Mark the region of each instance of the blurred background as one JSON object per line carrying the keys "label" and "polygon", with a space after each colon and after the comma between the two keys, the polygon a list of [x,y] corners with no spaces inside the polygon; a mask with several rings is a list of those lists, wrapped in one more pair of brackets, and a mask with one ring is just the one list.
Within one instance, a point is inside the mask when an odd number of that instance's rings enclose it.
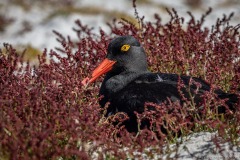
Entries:
{"label": "blurred background", "polygon": [[[106,23],[109,22],[111,23],[114,18],[119,19],[123,18],[132,22],[136,21],[134,13],[133,2],[129,0],[51,0],[0,0],[0,46],[2,47],[4,43],[10,43],[21,50],[26,48],[33,58],[40,53],[46,48],[49,50],[59,46],[55,34],[51,31],[56,30],[65,36],[70,35],[73,39],[77,37],[72,29],[75,25],[75,20],[79,19],[83,24],[92,27],[94,32],[98,35],[100,28],[108,33],[109,29]],[[136,3],[138,12],[140,17],[144,16],[146,21],[150,21],[154,20],[154,14],[157,13],[161,18],[163,24],[169,21],[170,17],[165,8],[175,8],[179,15],[179,16],[184,17],[186,23],[190,18],[186,11],[191,11],[196,19],[200,19],[201,15],[205,13],[210,7],[213,9],[212,13],[208,16],[204,24],[210,28],[216,22],[217,18],[222,18],[224,14],[228,16],[232,12],[234,12],[234,16],[231,21],[231,25],[237,25],[240,21],[240,0],[137,0]]]}

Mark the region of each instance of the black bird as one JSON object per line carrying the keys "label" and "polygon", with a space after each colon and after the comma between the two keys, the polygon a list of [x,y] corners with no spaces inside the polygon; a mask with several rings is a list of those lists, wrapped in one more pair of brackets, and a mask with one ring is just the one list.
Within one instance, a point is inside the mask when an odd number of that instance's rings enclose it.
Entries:
{"label": "black bird", "polygon": [[[190,99],[190,94],[195,94],[194,101],[196,104],[200,104],[202,99],[201,96],[205,91],[210,91],[210,85],[199,78],[187,76],[180,76],[176,74],[160,73],[151,73],[148,69],[146,54],[140,43],[132,36],[119,36],[111,41],[108,47],[106,59],[93,71],[91,78],[86,78],[81,82],[85,85],[94,82],[98,77],[105,73],[106,75],[100,89],[99,95],[104,96],[100,101],[101,107],[104,107],[107,102],[111,102],[106,115],[111,115],[120,112],[125,112],[130,118],[125,124],[129,132],[137,132],[137,124],[134,112],[142,113],[144,110],[144,106],[146,102],[152,102],[158,104],[165,102],[167,100],[183,102],[178,90],[179,78],[181,79],[186,88],[181,90],[187,99]],[[237,95],[226,93],[219,89],[215,90],[215,92],[220,99],[228,98],[227,103],[232,109],[238,100]],[[201,86],[196,94],[193,92],[197,89],[197,85],[193,84],[188,86],[190,81],[193,81]],[[219,112],[226,112],[223,108]]]}

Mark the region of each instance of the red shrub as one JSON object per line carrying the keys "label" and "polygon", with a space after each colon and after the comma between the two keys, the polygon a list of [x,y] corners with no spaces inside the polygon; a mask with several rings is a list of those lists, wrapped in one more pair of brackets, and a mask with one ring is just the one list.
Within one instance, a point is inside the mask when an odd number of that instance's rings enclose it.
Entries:
{"label": "red shrub", "polygon": [[[128,133],[122,125],[113,127],[112,122],[125,117],[121,113],[107,118],[103,116],[98,104],[98,96],[99,84],[91,85],[88,89],[81,85],[81,80],[88,75],[105,56],[109,40],[116,35],[133,35],[142,43],[148,55],[150,70],[157,72],[167,72],[190,75],[203,78],[214,86],[217,86],[228,92],[239,93],[240,66],[237,60],[240,56],[239,45],[239,26],[234,27],[228,24],[231,15],[218,20],[216,24],[212,29],[203,27],[204,18],[208,13],[202,17],[201,21],[196,21],[193,16],[189,13],[192,18],[184,28],[184,19],[179,17],[174,10],[169,12],[172,18],[167,24],[162,24],[158,14],[155,22],[145,22],[139,18],[141,25],[140,29],[134,25],[125,21],[119,23],[115,21],[109,25],[112,33],[108,34],[101,30],[99,35],[95,35],[88,26],[84,26],[80,21],[76,21],[78,28],[74,29],[79,38],[78,42],[73,42],[70,37],[65,38],[59,33],[55,31],[62,46],[57,52],[45,50],[43,54],[39,59],[39,66],[31,67],[23,61],[12,46],[5,44],[0,56],[0,140],[0,153],[11,159],[52,159],[56,158],[91,159],[98,153],[98,158],[102,159],[114,156],[124,158],[133,156],[135,151],[142,151],[150,146],[158,146],[158,148],[153,148],[146,152],[150,157],[155,153],[161,153],[162,146],[165,142],[164,136],[174,140],[175,133],[181,132],[187,134],[193,130],[216,129],[222,130],[221,126],[227,127],[231,123],[235,129],[231,134],[239,134],[240,119],[239,112],[227,114],[228,120],[221,120],[215,112],[207,109],[224,103],[215,98],[213,94],[206,93],[203,114],[206,116],[199,117],[199,112],[191,101],[182,107],[175,103],[158,105],[148,104],[156,108],[156,111],[147,111],[138,116],[140,120],[146,118],[150,119],[154,132],[146,129],[136,135]],[[169,130],[169,135],[162,134],[160,129],[163,124]],[[169,114],[167,108],[174,110]]]}

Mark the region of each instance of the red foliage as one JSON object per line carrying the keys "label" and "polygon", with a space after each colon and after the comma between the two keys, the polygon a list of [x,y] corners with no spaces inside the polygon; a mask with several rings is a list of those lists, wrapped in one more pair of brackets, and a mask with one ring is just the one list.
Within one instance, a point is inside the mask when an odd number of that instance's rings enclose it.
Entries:
{"label": "red foliage", "polygon": [[[229,121],[220,121],[215,114],[207,109],[225,103],[217,100],[211,93],[206,93],[203,114],[206,116],[199,117],[197,108],[190,102],[183,107],[174,103],[158,105],[148,104],[156,108],[156,111],[147,111],[138,116],[140,120],[146,118],[150,119],[154,132],[146,129],[135,135],[127,132],[122,125],[112,126],[113,121],[123,121],[126,117],[121,113],[107,118],[102,115],[103,110],[98,106],[98,84],[92,85],[87,89],[80,83],[96,66],[99,62],[105,58],[108,42],[115,35],[133,35],[142,43],[148,55],[150,70],[154,71],[184,74],[203,78],[214,86],[218,86],[228,92],[239,93],[240,68],[239,63],[240,52],[239,48],[240,44],[238,26],[234,27],[228,24],[230,17],[219,19],[213,28],[203,28],[205,14],[200,21],[196,21],[193,16],[189,13],[192,18],[184,28],[184,19],[179,17],[174,10],[169,12],[172,18],[167,24],[162,24],[158,14],[155,22],[145,22],[139,18],[142,28],[138,28],[134,25],[125,21],[120,22],[120,26],[116,21],[109,25],[112,33],[108,34],[101,30],[99,35],[95,35],[89,27],[84,25],[79,21],[75,21],[78,27],[74,29],[79,38],[78,42],[73,42],[70,37],[66,37],[55,31],[62,46],[57,52],[45,50],[39,60],[39,66],[31,67],[22,61],[22,57],[18,56],[12,45],[4,44],[5,51],[1,51],[0,58],[0,143],[0,153],[11,159],[52,159],[56,158],[87,159],[94,158],[94,153],[98,153],[98,159],[114,156],[124,158],[133,156],[135,151],[142,151],[150,146],[158,146],[157,151],[152,148],[153,152],[149,151],[148,155],[161,152],[165,137],[173,138],[171,132],[177,133],[181,130],[184,134],[190,132],[197,124],[202,126],[221,130],[220,125],[226,127]],[[238,108],[236,112],[227,114],[235,126],[235,132],[239,134],[240,118]],[[169,130],[169,135],[162,134],[160,127],[164,125]],[[170,114],[166,108],[173,110]]]}

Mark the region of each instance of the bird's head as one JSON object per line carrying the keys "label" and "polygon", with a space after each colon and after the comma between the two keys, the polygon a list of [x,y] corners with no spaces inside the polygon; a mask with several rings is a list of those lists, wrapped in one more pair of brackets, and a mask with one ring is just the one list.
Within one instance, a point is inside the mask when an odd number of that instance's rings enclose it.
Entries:
{"label": "bird's head", "polygon": [[130,36],[119,36],[111,41],[108,46],[106,58],[103,61],[92,73],[91,77],[89,78],[85,78],[82,82],[82,84],[86,85],[86,84],[94,82],[97,78],[104,74],[109,72],[113,72],[115,75],[125,71],[136,72],[146,71],[147,69],[147,64],[146,55],[144,50],[139,42],[134,37]]}

